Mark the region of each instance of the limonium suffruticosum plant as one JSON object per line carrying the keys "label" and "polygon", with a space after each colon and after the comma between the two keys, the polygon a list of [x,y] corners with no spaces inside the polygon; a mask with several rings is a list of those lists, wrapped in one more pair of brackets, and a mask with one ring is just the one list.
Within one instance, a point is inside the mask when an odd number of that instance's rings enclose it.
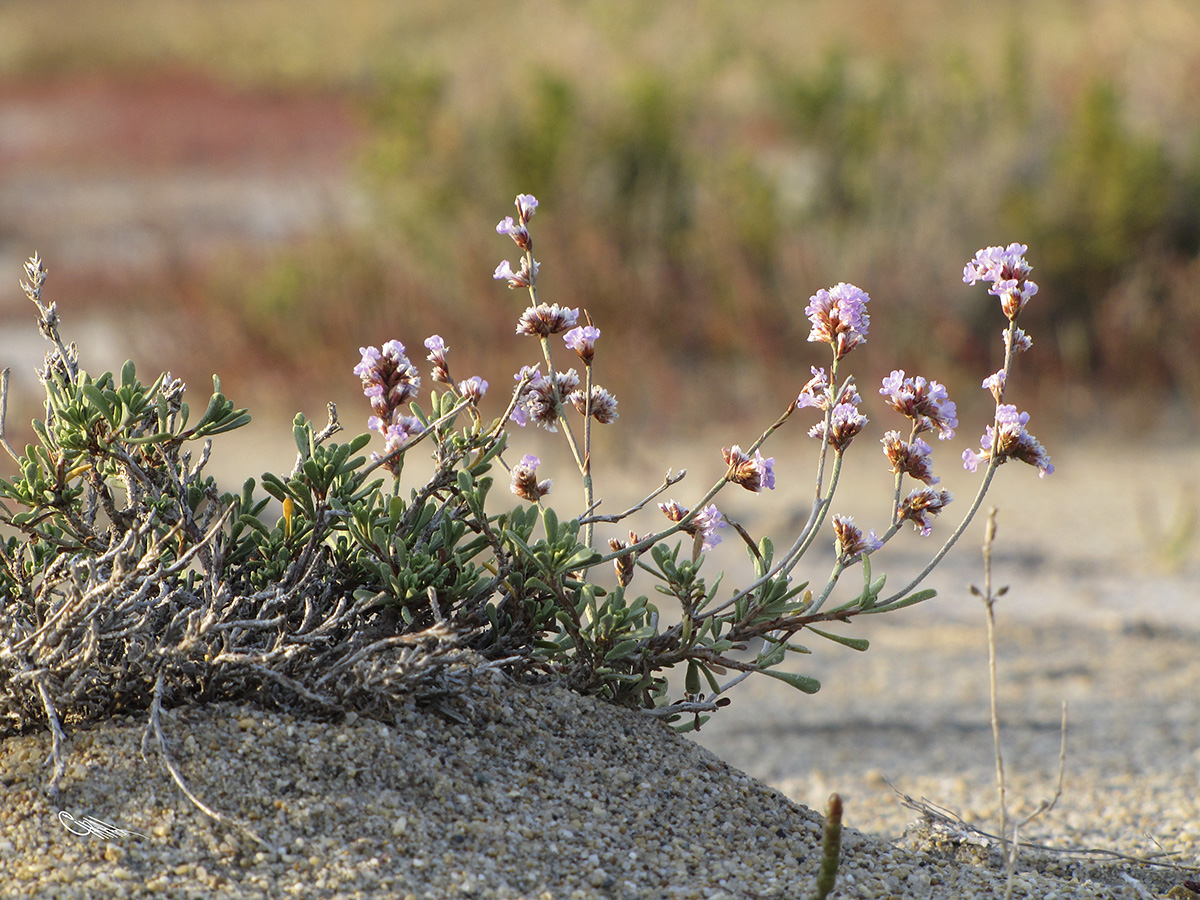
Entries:
{"label": "limonium suffruticosum plant", "polygon": [[[713,710],[724,702],[720,695],[751,672],[764,672],[806,690],[816,690],[816,680],[775,670],[789,649],[805,651],[791,640],[802,629],[863,650],[867,641],[818,630],[819,624],[902,608],[932,597],[933,591],[914,591],[959,538],[979,508],[997,467],[1010,458],[1036,465],[1042,475],[1053,470],[1041,445],[1024,429],[1029,417],[1003,402],[1014,353],[1030,348],[1030,339],[1015,325],[1019,312],[1036,291],[1022,244],[982,249],[964,270],[965,282],[989,281],[1006,317],[1004,366],[982,383],[996,401],[994,422],[986,427],[979,451],[965,451],[962,461],[971,472],[984,467],[979,492],[924,570],[900,591],[881,598],[885,577],[872,578],[870,555],[893,539],[907,521],[925,538],[954,498],[934,473],[932,448],[926,437],[951,440],[958,426],[955,404],[938,381],[895,369],[882,382],[879,392],[908,425],[885,432],[880,444],[895,479],[889,513],[881,528],[864,533],[850,516],[831,516],[836,556],[833,570],[819,591],[793,582],[793,570],[820,533],[830,513],[845,452],[868,423],[854,376],[842,375],[846,357],[869,336],[868,294],[843,282],[813,295],[804,311],[812,323],[809,341],[829,347],[828,367],[811,367],[812,376],[781,416],[749,446],[722,448],[727,471],[689,507],[672,498],[656,503],[668,523],[652,534],[609,537],[607,555],[594,550],[594,526],[615,524],[643,509],[686,475],[668,473],[662,484],[631,509],[613,515],[599,515],[591,467],[591,426],[617,420],[617,401],[593,380],[601,330],[583,313],[540,298],[531,222],[539,205],[532,195],[516,197],[517,216],[504,217],[495,230],[513,240],[521,253],[516,265],[505,259],[495,269],[494,278],[527,295],[530,303],[518,317],[516,335],[538,338],[541,361],[522,368],[505,414],[486,432],[497,439],[510,422],[563,435],[582,480],[581,512],[565,521],[547,503],[554,481],[539,477],[540,459],[528,454],[510,467],[501,451],[494,454],[510,471],[510,491],[539,510],[547,540],[561,543],[580,531],[578,546],[562,549],[557,570],[542,564],[533,583],[540,589],[550,583],[567,634],[542,635],[547,667],[560,669],[567,659],[577,686],[639,701],[665,715]],[[810,514],[789,548],[777,558],[770,538],[755,541],[739,524],[727,522],[714,501],[731,483],[756,494],[775,487],[774,459],[763,455],[762,447],[792,415],[812,410],[820,417],[807,431],[818,443],[815,489]],[[731,525],[747,546],[756,572],[750,584],[720,598],[718,577],[711,585],[700,574],[705,552],[721,541],[719,531]],[[656,590],[678,600],[682,621],[666,627],[646,596],[630,601],[627,594],[638,568],[657,578]],[[863,587],[857,596],[830,609],[824,607],[844,571],[857,564],[863,568]],[[663,704],[666,682],[658,674],[681,663],[688,670],[683,701]],[[440,336],[428,340],[437,381],[451,386]],[[584,370],[555,363],[557,334]],[[538,556],[527,535],[510,546],[511,557]],[[602,589],[597,565],[613,563],[617,587]],[[745,649],[753,638],[762,638],[764,648],[750,661],[729,652]],[[668,539],[680,533],[691,539],[685,544],[668,547]],[[375,385],[367,390],[374,406],[385,392]],[[397,407],[388,409],[393,419],[404,419]],[[509,521],[503,513],[495,521],[503,528]]]}
{"label": "limonium suffruticosum plant", "polygon": [[[586,692],[697,727],[733,684],[758,671],[811,693],[818,682],[780,666],[803,631],[861,650],[866,640],[824,629],[862,614],[896,610],[933,596],[918,586],[968,526],[1000,465],[1012,458],[1052,472],[1049,458],[1007,396],[1014,356],[1032,345],[1016,321],[1036,289],[1021,245],[985,248],[965,267],[964,280],[989,283],[1007,319],[1004,366],[982,382],[995,401],[995,416],[962,463],[981,477],[978,494],[919,576],[888,597],[870,569],[871,556],[909,524],[928,538],[954,498],[938,487],[931,444],[954,437],[956,408],[939,381],[896,369],[877,389],[899,418],[880,443],[896,485],[874,529],[832,510],[844,456],[869,423],[846,359],[869,337],[869,296],[854,285],[838,284],[809,298],[810,340],[829,355],[775,422],[752,441],[721,448],[725,473],[690,502],[668,495],[687,472],[670,473],[629,510],[603,511],[592,478],[592,429],[618,422],[618,402],[594,377],[609,348],[587,313],[540,299],[530,226],[538,201],[520,194],[516,214],[496,226],[522,253],[516,265],[503,261],[493,275],[529,297],[515,328],[518,339],[536,338],[539,358],[520,369],[499,415],[488,421],[482,411],[496,393],[480,375],[455,373],[450,346],[437,334],[426,339],[424,361],[397,340],[364,349],[355,368],[369,404],[368,431],[339,444],[336,410],[321,430],[301,414],[292,422],[298,457],[290,473],[248,479],[239,492],[223,492],[205,472],[213,437],[250,420],[215,387],[204,414],[191,423],[182,383],[166,374],[143,385],[130,361],[118,374],[89,375],[60,335],[56,308],[42,300],[45,271],[36,257],[26,265],[26,287],[51,348],[38,374],[46,393],[45,420],[34,422],[35,442],[18,453],[4,437],[7,379],[0,380],[0,445],[16,462],[17,474],[0,482],[0,523],[10,529],[0,541],[0,722],[6,730],[48,724],[55,736],[56,773],[62,769],[63,721],[94,719],[122,709],[151,709],[188,700],[249,699],[327,713],[352,709],[387,719],[395,702],[462,689],[482,666],[547,675]],[[817,462],[811,511],[785,551],[722,515],[716,501],[731,486],[760,496],[775,489],[778,473],[765,445],[794,415],[803,418]],[[580,476],[582,495],[572,502],[536,455],[508,458],[508,435],[515,426],[542,430],[564,439]],[[745,542],[754,573],[736,590],[704,573],[705,554],[724,538]],[[817,586],[793,576],[799,561],[823,533],[836,549],[832,572]],[[432,465],[402,497],[399,479],[419,448]],[[861,566],[863,588],[847,599],[830,600],[843,572]],[[638,587],[647,580],[673,604],[669,618]],[[504,466],[508,503],[491,497],[495,466]],[[630,530],[629,522],[644,511],[659,527]],[[683,670],[682,692],[673,691],[666,673]],[[550,502],[578,507],[560,517]],[[383,448],[366,456],[374,431]],[[597,527],[621,529],[597,540]]]}

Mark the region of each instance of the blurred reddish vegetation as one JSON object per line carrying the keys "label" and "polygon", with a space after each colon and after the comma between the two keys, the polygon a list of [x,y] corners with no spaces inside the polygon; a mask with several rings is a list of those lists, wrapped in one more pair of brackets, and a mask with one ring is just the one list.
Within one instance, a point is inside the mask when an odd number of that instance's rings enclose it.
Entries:
{"label": "blurred reddish vegetation", "polygon": [[[510,15],[491,10],[465,21],[439,6],[364,3],[336,17],[319,3],[128,5],[127,20],[53,0],[66,27],[48,31],[36,4],[13,4],[0,19],[22,53],[0,54],[0,264],[17,276],[23,257],[41,252],[69,333],[100,316],[117,325],[122,352],[200,382],[217,370],[230,393],[282,415],[354,396],[357,347],[399,337],[413,351],[434,331],[447,337],[458,378],[480,373],[496,386],[537,353],[511,335],[523,302],[489,277],[496,263],[515,249],[491,230],[521,190],[544,201],[534,228],[545,300],[586,307],[604,332],[599,375],[637,421],[671,424],[779,408],[824,360],[807,342],[806,297],[839,280],[853,281],[873,295],[871,340],[854,358],[862,387],[899,365],[947,382],[964,406],[987,403],[975,384],[998,364],[1000,317],[981,289],[961,286],[959,268],[981,244],[1025,241],[1042,292],[1025,314],[1036,345],[1017,374],[1022,401],[1068,424],[1097,422],[1119,397],[1126,425],[1150,426],[1164,409],[1200,409],[1200,288],[1200,124],[1188,99],[1200,78],[1200,22],[1188,3],[1160,0],[1138,13],[1047,4],[1034,15],[997,15],[988,4],[919,3],[902,15],[889,5],[860,0],[833,11],[761,0],[756,18],[713,7],[697,18],[668,9],[610,11],[543,0]],[[0,295],[0,327],[31,318],[15,289]]]}

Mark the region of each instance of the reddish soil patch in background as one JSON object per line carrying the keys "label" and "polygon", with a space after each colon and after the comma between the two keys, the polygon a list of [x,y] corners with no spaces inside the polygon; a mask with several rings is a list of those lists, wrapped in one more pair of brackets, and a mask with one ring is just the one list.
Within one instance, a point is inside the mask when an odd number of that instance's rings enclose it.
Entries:
{"label": "reddish soil patch in background", "polygon": [[[0,270],[16,279],[21,261],[38,251],[52,271],[54,298],[62,302],[115,302],[131,284],[173,292],[218,252],[284,244],[323,229],[344,227],[359,218],[349,187],[352,164],[363,133],[345,96],[243,90],[185,72],[140,72],[135,74],[83,73],[53,80],[0,85]],[[18,291],[0,293],[0,317],[27,313]]]}

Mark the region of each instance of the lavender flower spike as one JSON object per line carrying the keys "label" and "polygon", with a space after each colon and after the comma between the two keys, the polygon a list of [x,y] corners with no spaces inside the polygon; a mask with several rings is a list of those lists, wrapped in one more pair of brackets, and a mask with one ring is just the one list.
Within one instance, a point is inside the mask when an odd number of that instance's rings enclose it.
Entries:
{"label": "lavender flower spike", "polygon": [[393,340],[386,342],[380,350],[374,347],[360,348],[361,360],[353,370],[361,379],[365,396],[369,399],[375,415],[389,424],[395,423],[402,412],[402,407],[418,393],[420,386],[420,376],[405,355],[404,345],[398,341]]}

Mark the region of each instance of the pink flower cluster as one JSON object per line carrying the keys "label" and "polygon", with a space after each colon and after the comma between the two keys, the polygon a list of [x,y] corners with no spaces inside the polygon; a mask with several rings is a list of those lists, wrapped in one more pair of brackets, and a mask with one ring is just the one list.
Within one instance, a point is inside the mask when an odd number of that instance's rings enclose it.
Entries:
{"label": "pink flower cluster", "polygon": [[981,249],[964,268],[963,282],[973,285],[980,280],[993,283],[988,292],[1001,298],[1002,309],[1010,320],[1014,320],[1030,298],[1037,293],[1038,285],[1027,278],[1032,269],[1023,256],[1027,251],[1027,245],[1013,243],[1005,247],[995,246]]}

